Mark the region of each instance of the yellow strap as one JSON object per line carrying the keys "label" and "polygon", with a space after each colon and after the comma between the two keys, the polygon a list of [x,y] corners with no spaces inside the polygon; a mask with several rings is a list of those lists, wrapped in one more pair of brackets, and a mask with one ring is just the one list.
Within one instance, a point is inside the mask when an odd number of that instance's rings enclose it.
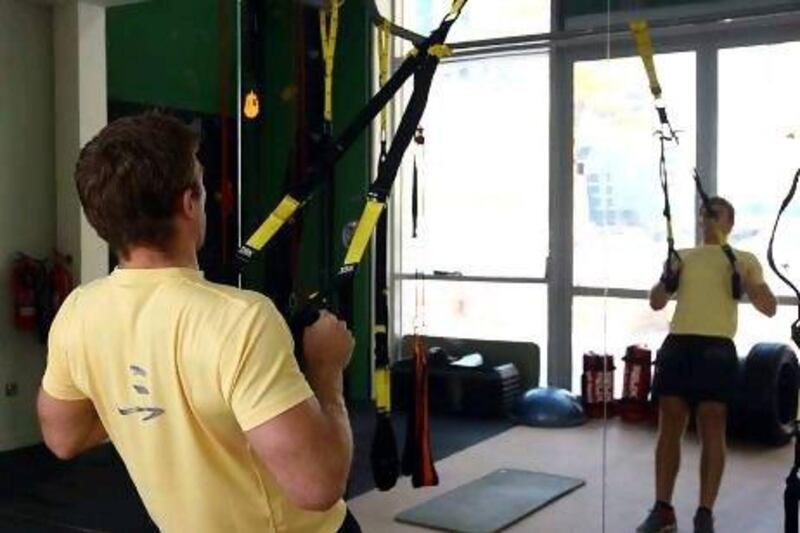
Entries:
{"label": "yellow strap", "polygon": [[453,17],[457,15],[462,9],[466,1],[467,0],[453,0],[452,6],[449,14],[448,17]]}
{"label": "yellow strap", "polygon": [[391,411],[391,389],[390,374],[388,368],[376,368],[374,374],[374,392],[376,408],[380,411]]}
{"label": "yellow strap", "polygon": [[330,3],[330,14],[324,8],[319,10],[320,23],[321,41],[324,61],[325,65],[324,92],[324,119],[330,123],[333,119],[333,75],[335,59],[335,52],[338,32],[339,18],[339,0],[332,0]]}
{"label": "yellow strap", "polygon": [[446,57],[452,56],[452,49],[445,44],[439,44],[431,46],[428,50],[428,53],[433,56],[440,58],[440,59]]}
{"label": "yellow strap", "polygon": [[[382,88],[386,83],[389,76],[391,23],[386,19],[378,29],[378,49],[379,71],[379,84]],[[388,106],[384,106],[381,111],[380,130],[380,137],[381,141],[385,141],[387,137],[388,123]]]}
{"label": "yellow strap", "polygon": [[635,19],[630,21],[629,26],[635,40],[638,52],[643,62],[649,81],[651,91],[655,99],[661,98],[662,91],[657,76],[653,56],[653,47],[649,31],[648,23],[642,19]]}
{"label": "yellow strap", "polygon": [[246,245],[255,250],[261,250],[285,223],[295,212],[301,204],[291,196],[287,195],[253,234],[247,242]]}
{"label": "yellow strap", "polygon": [[376,225],[386,204],[373,199],[368,199],[351,241],[344,261],[345,265],[355,265],[360,262],[369,243],[371,236]]}

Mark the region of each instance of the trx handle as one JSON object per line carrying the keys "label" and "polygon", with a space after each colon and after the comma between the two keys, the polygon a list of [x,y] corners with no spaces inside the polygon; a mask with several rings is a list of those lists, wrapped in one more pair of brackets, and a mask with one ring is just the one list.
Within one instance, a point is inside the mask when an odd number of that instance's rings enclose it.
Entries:
{"label": "trx handle", "polygon": [[[796,193],[800,179],[800,168],[794,175],[790,189],[788,193],[782,202],[774,223],[768,246],[767,256],[769,265],[773,271],[786,285],[792,289],[795,294],[798,311],[798,318],[791,326],[791,337],[796,346],[800,349],[800,289],[782,272],[778,269],[774,259],[773,247],[775,237],[780,220],[784,212],[792,201]],[[795,466],[797,468],[797,462]]]}

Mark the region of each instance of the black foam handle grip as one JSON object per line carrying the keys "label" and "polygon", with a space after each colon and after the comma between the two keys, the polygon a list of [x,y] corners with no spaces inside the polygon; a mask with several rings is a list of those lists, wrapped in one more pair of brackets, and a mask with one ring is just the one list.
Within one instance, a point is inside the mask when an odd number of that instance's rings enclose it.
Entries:
{"label": "black foam handle grip", "polygon": [[680,274],[680,270],[674,271],[670,269],[666,269],[660,278],[661,283],[663,284],[668,293],[672,294],[676,292],[678,288],[679,284]]}
{"label": "black foam handle grip", "polygon": [[320,318],[320,311],[323,307],[316,300],[311,300],[297,312],[291,315],[288,322],[295,346],[295,356],[302,369],[304,360],[303,353],[304,348],[303,343],[303,336],[305,329],[315,323]]}
{"label": "black foam handle grip", "polygon": [[373,439],[370,455],[374,480],[379,490],[387,491],[394,487],[400,474],[400,466],[399,455],[394,431],[389,413],[378,411],[376,421],[376,428]]}
{"label": "black foam handle grip", "polygon": [[734,271],[731,278],[732,295],[735,300],[740,300],[742,295],[742,290],[741,277],[738,272]]}
{"label": "black foam handle grip", "polygon": [[796,346],[800,349],[800,320],[799,320],[793,324],[792,323],[791,330],[791,336]]}

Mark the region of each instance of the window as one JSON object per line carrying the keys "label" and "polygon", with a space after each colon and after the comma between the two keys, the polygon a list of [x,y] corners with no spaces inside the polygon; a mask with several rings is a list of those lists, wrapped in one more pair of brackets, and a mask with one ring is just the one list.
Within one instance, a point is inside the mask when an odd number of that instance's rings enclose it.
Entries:
{"label": "window", "polygon": [[[412,164],[405,164],[402,188],[402,271],[406,273],[444,271],[481,276],[544,277],[548,247],[548,59],[544,53],[443,64],[439,69],[422,124],[425,132],[425,149],[417,153],[419,200],[419,242],[412,238]],[[406,162],[414,159],[410,149]]]}
{"label": "window", "polygon": [[[800,61],[800,42],[727,49],[719,51],[719,110],[718,191],[733,203],[736,210],[736,221],[730,241],[732,245],[755,253],[764,266],[766,280],[777,294],[794,296],[793,292],[771,272],[766,261],[767,246],[777,211],[800,164],[800,108],[796,105],[800,74],[795,67]],[[775,243],[775,260],[790,279],[800,281],[800,249],[797,245],[797,236],[800,231],[800,197],[784,213]],[[740,330],[750,328],[749,320],[744,316]]]}
{"label": "window", "polygon": [[[452,28],[448,41],[452,42],[504,37],[516,35],[531,34],[548,32],[550,27],[550,0],[496,0],[494,1],[472,1],[467,3],[458,22]],[[443,16],[449,11],[453,0],[403,0],[402,5],[402,19],[405,26],[421,34],[427,34],[437,27]]]}
{"label": "window", "polygon": [[[473,338],[527,342],[535,342],[542,350],[547,344],[547,311],[546,286],[542,284],[519,284],[488,282],[464,282],[435,280],[421,281],[408,280],[402,283],[402,330],[405,334],[412,333],[416,324],[425,335],[461,338]],[[543,358],[541,362],[541,374],[545,382],[547,361]],[[422,305],[417,310],[417,297]]]}
{"label": "window", "polygon": [[[394,196],[393,213],[395,312],[399,319],[395,326],[395,339],[418,329],[424,335],[534,342],[540,347],[541,383],[546,384],[547,312],[546,264],[549,251],[549,55],[546,50],[449,58],[438,68],[423,121],[425,145],[408,150]],[[452,42],[550,31],[550,0],[505,0],[501,2],[469,2],[447,41]],[[425,35],[435,27],[451,6],[451,0],[396,1],[395,8],[403,25]],[[418,238],[413,238],[413,167],[418,170]],[[417,272],[425,274],[426,281],[415,280]],[[425,298],[418,310],[417,298]]]}
{"label": "window", "polygon": [[[659,126],[641,60],[637,57],[575,62],[574,69],[574,281],[576,286],[645,289],[651,286],[666,257],[666,226],[662,215],[663,201],[658,172],[659,142],[652,134]],[[677,246],[693,246],[695,225],[694,192],[691,170],[694,164],[695,128],[695,65],[694,52],[656,55],[656,63],[673,126],[680,131],[680,145],[667,144],[667,156],[673,224]]]}
{"label": "window", "polygon": [[574,297],[572,319],[573,325],[572,342],[573,350],[572,375],[572,391],[580,393],[580,377],[582,373],[582,354],[589,352],[613,354],[617,370],[615,374],[615,393],[618,398],[621,393],[624,364],[622,360],[627,346],[635,344],[645,345],[651,349],[653,359],[669,329],[669,320],[674,309],[674,301],[669,302],[666,308],[657,312],[651,310],[646,300],[596,297]]}

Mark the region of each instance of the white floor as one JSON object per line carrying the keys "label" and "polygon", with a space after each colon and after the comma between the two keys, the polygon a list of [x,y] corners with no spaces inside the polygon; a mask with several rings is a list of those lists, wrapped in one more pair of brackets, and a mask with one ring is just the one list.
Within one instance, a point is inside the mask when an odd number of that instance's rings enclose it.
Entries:
{"label": "white floor", "polygon": [[[633,532],[653,501],[653,452],[655,433],[654,428],[634,426],[613,419],[607,426],[606,445],[607,456],[605,502],[603,498],[603,423],[598,421],[577,428],[565,429],[543,429],[517,427],[436,463],[441,485],[426,489],[411,489],[409,478],[401,479],[393,490],[385,493],[373,491],[351,500],[349,504],[365,532],[407,532],[428,530],[394,522],[393,517],[401,511],[502,467],[520,468],[586,479],[586,485],[507,529],[511,532]],[[783,491],[786,477],[793,460],[793,445],[778,448],[762,448],[733,443],[715,512],[718,533],[775,533],[783,531]],[[684,443],[683,463],[674,498],[680,531],[692,531],[691,519],[697,504],[699,451],[694,433],[689,433]],[[602,524],[605,508],[605,530]]]}

